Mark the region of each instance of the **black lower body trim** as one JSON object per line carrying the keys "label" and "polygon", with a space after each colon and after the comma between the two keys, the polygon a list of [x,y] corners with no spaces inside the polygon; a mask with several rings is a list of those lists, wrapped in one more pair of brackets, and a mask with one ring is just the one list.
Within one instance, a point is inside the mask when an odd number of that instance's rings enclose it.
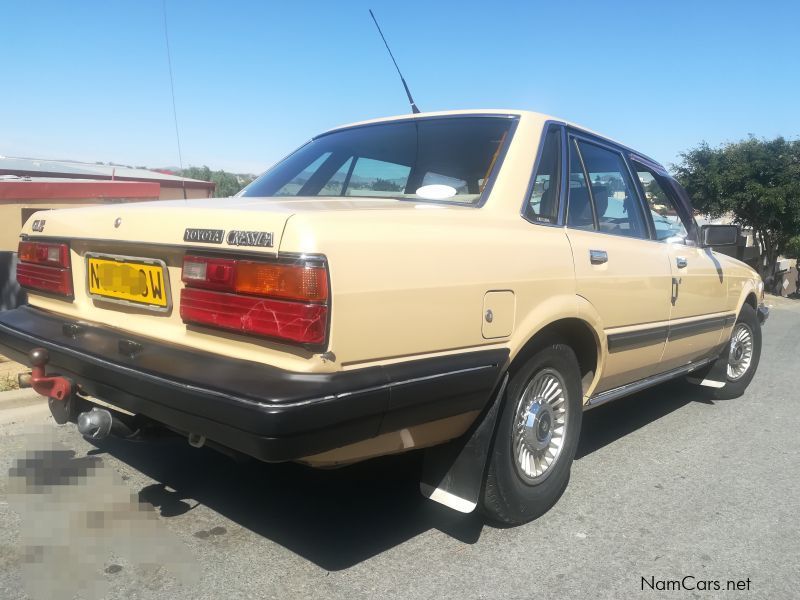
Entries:
{"label": "black lower body trim", "polygon": [[617,352],[655,344],[663,343],[668,340],[677,339],[721,329],[735,323],[736,315],[727,315],[711,317],[694,321],[655,326],[627,332],[608,334],[607,339],[609,352]]}
{"label": "black lower body trim", "polygon": [[668,329],[667,325],[634,331],[607,335],[608,348],[609,352],[614,352],[636,348],[653,344],[662,343],[667,339]]}
{"label": "black lower body trim", "polygon": [[714,331],[720,331],[729,323],[729,319],[733,319],[730,323],[735,322],[736,316],[734,315],[713,317],[690,322],[675,324],[670,324],[669,328],[668,339],[677,339]]}
{"label": "black lower body trim", "polygon": [[200,434],[214,441],[269,462],[292,460],[407,427],[484,408],[508,361],[508,349],[479,350],[460,354],[332,373],[296,373],[261,364],[194,350],[88,323],[78,322],[27,306],[0,313],[0,352],[27,363],[27,353],[34,347],[45,347],[50,353],[49,369],[73,380],[85,393],[178,430]]}

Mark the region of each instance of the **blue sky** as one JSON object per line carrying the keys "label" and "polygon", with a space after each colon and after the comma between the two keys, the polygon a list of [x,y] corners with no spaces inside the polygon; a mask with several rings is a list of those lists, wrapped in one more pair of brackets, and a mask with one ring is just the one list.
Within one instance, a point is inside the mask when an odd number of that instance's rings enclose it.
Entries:
{"label": "blue sky", "polygon": [[[314,134],[345,122],[408,112],[403,91],[368,14],[370,6],[375,12],[422,110],[461,108],[522,108],[549,113],[584,124],[670,164],[680,152],[704,140],[714,145],[746,136],[800,136],[800,3],[793,1],[705,1],[635,2],[613,1],[446,2],[318,1],[270,2],[166,0],[184,165],[202,165],[236,171],[260,172]],[[3,0],[0,40],[0,155],[116,162],[154,167],[177,164],[160,0],[51,1]]]}

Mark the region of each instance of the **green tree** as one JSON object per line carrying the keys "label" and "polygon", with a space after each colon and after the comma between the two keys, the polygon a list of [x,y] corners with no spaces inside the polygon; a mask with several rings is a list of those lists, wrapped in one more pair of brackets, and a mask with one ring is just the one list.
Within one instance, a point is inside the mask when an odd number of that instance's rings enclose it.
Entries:
{"label": "green tree", "polygon": [[211,176],[211,180],[216,184],[214,195],[217,197],[229,197],[234,195],[240,191],[243,187],[239,182],[239,178],[235,175],[222,170],[218,171],[214,171]]}
{"label": "green tree", "polygon": [[[791,238],[787,244],[784,254],[787,258],[791,258],[796,259],[800,262],[800,234]],[[798,263],[798,267],[800,267],[800,263]]]}
{"label": "green tree", "polygon": [[786,140],[782,136],[770,141],[751,136],[747,139],[713,148],[704,142],[697,147],[680,155],[681,163],[675,167],[677,178],[690,194],[695,208],[713,218],[732,213],[735,222],[743,227],[752,228],[761,252],[761,274],[766,280],[773,275],[778,257],[785,252],[790,239],[800,233],[800,140]]}
{"label": "green tree", "polygon": [[380,178],[376,178],[370,187],[371,190],[376,191],[387,191],[394,192],[401,191],[402,187],[398,184],[390,180]]}
{"label": "green tree", "polygon": [[184,177],[206,181],[211,181],[211,171],[208,166],[199,167],[191,166],[186,168],[181,171],[180,175]]}
{"label": "green tree", "polygon": [[661,186],[654,178],[644,186],[647,197],[657,204],[667,206],[668,202],[666,195]]}
{"label": "green tree", "polygon": [[191,166],[182,170],[182,176],[194,179],[213,182],[216,184],[214,193],[214,197],[229,197],[234,195],[240,191],[243,187],[252,181],[252,177],[247,175],[238,175],[221,170],[213,171],[207,166],[199,167]]}

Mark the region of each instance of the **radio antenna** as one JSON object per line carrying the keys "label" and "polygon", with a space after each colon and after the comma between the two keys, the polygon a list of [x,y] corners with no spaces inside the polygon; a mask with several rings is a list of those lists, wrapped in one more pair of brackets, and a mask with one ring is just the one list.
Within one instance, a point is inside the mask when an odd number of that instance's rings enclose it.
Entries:
{"label": "radio antenna", "polygon": [[390,48],[372,10],[370,8],[369,11],[370,15],[383,41],[400,78],[404,88],[413,113],[416,114],[421,112],[415,103],[408,86],[401,72]]}
{"label": "radio antenna", "polygon": [[181,144],[178,123],[175,97],[170,47],[167,20],[166,0],[162,0],[162,7],[167,60],[169,73],[170,87],[172,102],[172,108],[178,154],[179,166],[181,173],[181,180],[184,200],[188,199],[185,184],[185,176],[183,170]]}

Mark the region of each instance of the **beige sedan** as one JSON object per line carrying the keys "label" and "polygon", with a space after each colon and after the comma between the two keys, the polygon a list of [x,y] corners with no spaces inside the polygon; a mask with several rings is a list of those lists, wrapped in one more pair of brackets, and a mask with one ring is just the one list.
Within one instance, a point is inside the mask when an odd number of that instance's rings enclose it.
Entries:
{"label": "beige sedan", "polygon": [[116,205],[35,213],[22,230],[17,278],[30,294],[30,305],[0,314],[0,351],[33,364],[25,382],[47,397],[58,422],[74,421],[83,435],[140,437],[160,428],[186,437],[190,443],[270,461],[299,461],[315,467],[339,466],[381,455],[427,448],[421,490],[433,499],[466,512],[479,506],[494,520],[520,524],[546,511],[565,489],[584,410],[666,380],[688,375],[720,398],[740,395],[753,377],[760,354],[763,284],[752,268],[711,248],[738,243],[736,227],[695,225],[688,196],[661,165],[640,153],[564,120],[529,112],[485,110],[418,114],[355,124],[320,134],[273,167],[234,198]]}

